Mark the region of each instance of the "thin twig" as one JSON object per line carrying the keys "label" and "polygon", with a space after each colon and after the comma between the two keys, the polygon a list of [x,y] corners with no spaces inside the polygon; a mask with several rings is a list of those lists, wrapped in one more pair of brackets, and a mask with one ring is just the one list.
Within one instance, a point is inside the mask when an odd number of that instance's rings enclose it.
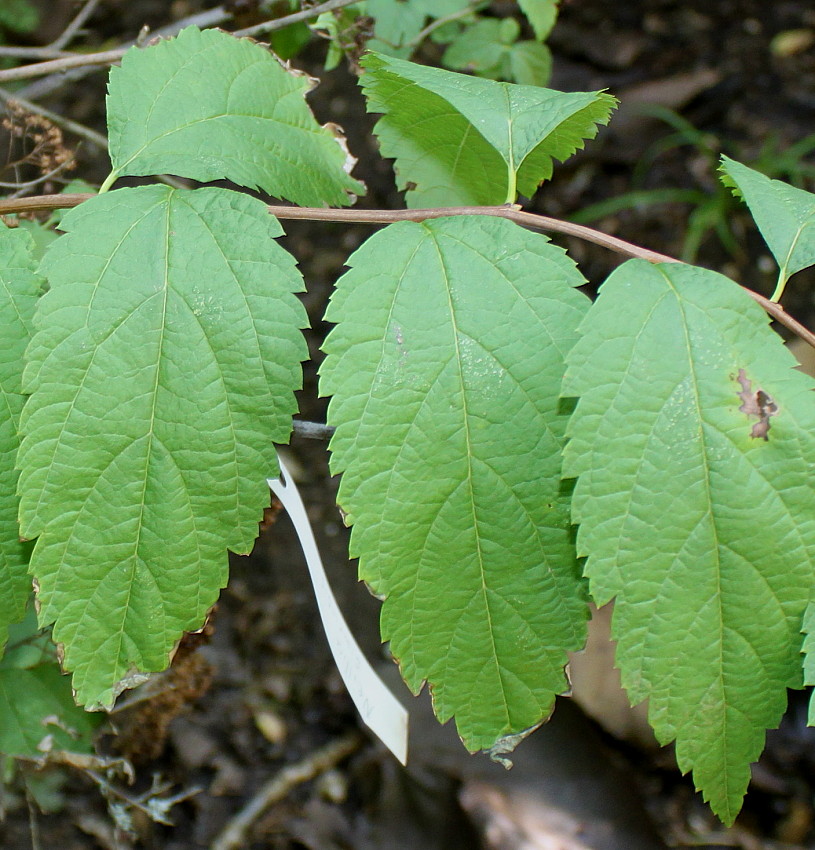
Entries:
{"label": "thin twig", "polygon": [[[54,177],[64,170],[74,165],[76,160],[72,157],[64,161],[48,172],[36,178],[29,181],[14,183],[0,181],[0,187],[19,190],[33,187]],[[69,182],[64,180],[63,182]]]}
{"label": "thin twig", "polygon": [[95,10],[100,0],[87,0],[84,6],[68,25],[61,35],[50,44],[49,47],[56,50],[60,50],[64,48],[72,41],[75,36]]}
{"label": "thin twig", "polygon": [[337,428],[327,424],[295,419],[292,424],[293,426],[293,433],[297,436],[311,439],[322,440],[329,440]]}
{"label": "thin twig", "polygon": [[[87,68],[91,66],[105,66],[119,61],[124,53],[137,43],[136,38],[115,49],[96,53],[80,54],[73,53],[61,58],[0,71],[0,83],[12,80],[24,79],[53,74],[61,74],[72,69]],[[196,14],[157,30],[150,35],[150,40],[176,36],[180,30],[188,26],[197,26],[201,28],[216,26],[230,19],[232,14],[222,6]],[[45,91],[32,92],[28,91],[29,98],[39,96],[49,92]]]}
{"label": "thin twig", "polygon": [[0,71],[0,83],[30,78],[67,70],[84,66],[101,65],[109,65],[119,60],[129,47],[90,54],[74,54],[58,59],[31,64]]}
{"label": "thin twig", "polygon": [[29,112],[46,118],[53,123],[89,142],[103,151],[107,149],[108,141],[105,136],[91,129],[16,95],[0,89],[0,99],[6,103],[15,102]]}
{"label": "thin twig", "polygon": [[[54,59],[0,71],[0,83],[59,73],[74,69],[91,66],[106,66],[119,61],[124,54],[136,41],[132,41],[121,47],[107,51],[85,54],[72,54]],[[306,9],[232,33],[237,37],[250,36],[282,29],[295,23],[319,16],[322,12],[334,10],[349,5],[359,0],[328,0],[322,4]],[[195,25],[201,28],[216,26],[230,19],[231,13],[223,7],[217,7],[160,29],[150,34],[150,40],[171,37],[187,26]]]}
{"label": "thin twig", "polygon": [[376,210],[313,208],[281,206],[270,206],[269,211],[278,218],[386,224],[401,221],[422,221],[436,218],[465,215],[480,215],[507,218],[527,228],[571,235],[626,255],[645,259],[651,262],[680,262],[674,258],[634,245],[623,240],[581,225],[527,212],[508,206],[476,206],[399,210]]}
{"label": "thin twig", "polygon": [[2,45],[0,48],[0,57],[33,60],[42,60],[62,58],[77,55],[69,51],[58,50],[48,47],[23,47]]}
{"label": "thin twig", "polygon": [[265,784],[249,802],[231,821],[210,846],[212,850],[231,850],[247,846],[246,835],[252,824],[268,807],[282,800],[298,785],[311,780],[330,769],[358,749],[364,738],[357,732],[352,732],[339,738],[311,754],[300,762],[282,769],[278,774]]}
{"label": "thin twig", "polygon": [[402,46],[405,47],[417,47],[429,35],[437,29],[447,24],[466,17],[489,4],[482,1],[482,2],[473,3],[462,9],[434,20],[420,31],[414,38]]}
{"label": "thin twig", "polygon": [[351,5],[360,0],[328,0],[323,3],[280,18],[274,19],[240,30],[234,31],[233,35],[239,37],[252,37],[281,29],[296,23],[316,17],[325,12],[331,11]]}
{"label": "thin twig", "polygon": [[28,811],[31,846],[32,850],[41,850],[39,823],[37,815],[37,808],[36,803],[27,785],[25,795]]}
{"label": "thin twig", "polygon": [[[421,221],[444,217],[466,215],[480,215],[506,218],[530,229],[558,233],[579,238],[626,256],[644,259],[653,263],[677,263],[681,261],[673,257],[653,251],[585,226],[519,210],[510,206],[488,207],[459,207],[401,210],[367,210],[316,208],[270,205],[268,211],[280,219],[352,222],[383,225],[400,221]],[[48,210],[75,207],[93,195],[77,194],[48,195],[12,200],[0,201],[0,215],[32,210]],[[767,313],[815,349],[815,334],[789,315],[782,306],[743,286],[746,293],[764,308]]]}

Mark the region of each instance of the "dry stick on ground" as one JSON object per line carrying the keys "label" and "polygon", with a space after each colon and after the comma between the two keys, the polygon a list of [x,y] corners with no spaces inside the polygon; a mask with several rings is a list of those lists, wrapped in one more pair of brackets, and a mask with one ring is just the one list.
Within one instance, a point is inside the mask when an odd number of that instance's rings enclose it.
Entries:
{"label": "dry stick on ground", "polygon": [[[559,233],[580,238],[629,257],[645,259],[653,263],[667,262],[678,263],[677,259],[633,244],[585,226],[519,210],[510,206],[488,207],[459,207],[399,210],[364,210],[298,207],[271,205],[268,210],[279,219],[314,220],[366,223],[382,225],[399,221],[422,221],[435,218],[465,215],[481,215],[507,218],[529,229]],[[40,196],[0,202],[0,215],[32,210],[47,210],[74,207],[94,196],[89,194],[64,194]],[[743,286],[748,294],[774,319],[815,349],[815,334],[789,315],[782,306]]]}
{"label": "dry stick on ground", "polygon": [[246,835],[253,822],[270,806],[284,799],[294,787],[312,779],[332,768],[359,748],[363,742],[362,736],[357,732],[352,732],[341,737],[310,754],[300,762],[286,767],[264,785],[248,803],[230,822],[211,845],[211,850],[233,850],[246,846]]}

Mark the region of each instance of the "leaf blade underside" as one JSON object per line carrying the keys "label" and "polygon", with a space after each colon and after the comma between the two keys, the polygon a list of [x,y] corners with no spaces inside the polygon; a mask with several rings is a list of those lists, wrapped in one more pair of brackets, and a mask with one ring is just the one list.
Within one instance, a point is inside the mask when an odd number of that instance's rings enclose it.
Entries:
{"label": "leaf blade underside", "polygon": [[521,194],[532,196],[541,182],[552,176],[553,160],[563,161],[597,134],[598,125],[607,123],[616,99],[604,93],[564,93],[537,87],[518,85],[466,76],[370,52],[360,62],[366,72],[359,81],[367,100],[368,111],[383,113],[375,128],[383,157],[394,158],[398,188],[406,190],[406,203],[411,208],[465,205],[496,205],[515,200],[515,186]]}
{"label": "leaf blade underside", "polygon": [[52,287],[40,301],[23,381],[32,394],[23,412],[20,463],[21,525],[27,537],[38,537],[30,567],[39,585],[40,625],[54,624],[54,641],[64,644],[64,665],[73,672],[78,699],[92,705],[108,705],[130,670],[151,671],[166,667],[169,651],[184,630],[198,628],[226,579],[226,551],[250,552],[268,495],[265,477],[278,469],[272,441],[287,442],[306,349],[300,330],[307,321],[294,292],[303,288],[292,258],[273,241],[282,231],[260,201],[224,190],[208,188],[186,193],[155,186],[120,190],[94,198],[66,215],[62,226],[70,232],[52,245],[41,266]]}
{"label": "leaf blade underside", "polygon": [[556,693],[564,691],[566,650],[580,647],[585,639],[586,601],[575,560],[568,519],[568,498],[559,490],[560,448],[566,417],[556,409],[564,353],[574,341],[574,330],[588,304],[576,289],[583,280],[570,260],[547,240],[500,219],[461,217],[390,225],[355,252],[330,304],[326,319],[339,323],[325,342],[326,359],[321,369],[321,394],[332,394],[328,420],[338,428],[331,442],[333,472],[343,472],[338,499],[352,527],[351,554],[360,558],[360,575],[384,601],[381,626],[408,684],[416,693],[429,681],[437,714],[442,722],[454,715],[460,735],[470,750],[490,748],[498,738],[534,725],[549,713]]}
{"label": "leaf blade underside", "polygon": [[[587,556],[586,571],[594,600],[601,605],[616,596],[613,632],[618,641],[617,662],[632,704],[649,698],[649,718],[662,744],[675,739],[679,767],[690,771],[716,813],[728,824],[735,818],[749,779],[749,765],[762,751],[765,729],[778,724],[786,703],[785,689],[801,684],[800,627],[812,580],[815,549],[815,503],[805,469],[815,460],[812,380],[794,370],[795,361],[769,327],[766,315],[737,285],[712,271],[676,264],[652,265],[630,260],[608,278],[581,329],[585,334],[570,353],[563,393],[580,397],[568,431],[563,473],[578,478],[573,496],[573,519],[578,524],[578,554]],[[765,440],[753,435],[758,417],[745,412],[746,380],[754,393],[763,392],[778,405]]]}
{"label": "leaf blade underside", "polygon": [[116,176],[145,176],[168,173],[206,182],[224,179],[305,205],[349,205],[366,187],[348,174],[355,163],[336,125],[319,126],[304,99],[315,82],[303,74],[284,67],[267,49],[246,39],[238,39],[219,31],[188,27],[172,39],[144,49],[133,48],[123,56],[121,67],[111,69],[107,104],[111,162]]}

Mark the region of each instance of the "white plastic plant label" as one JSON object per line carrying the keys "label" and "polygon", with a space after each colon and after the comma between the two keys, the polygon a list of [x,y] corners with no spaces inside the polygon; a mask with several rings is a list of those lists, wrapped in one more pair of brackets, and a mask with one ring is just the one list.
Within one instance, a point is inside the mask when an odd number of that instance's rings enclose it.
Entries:
{"label": "white plastic plant label", "polygon": [[347,689],[364,722],[403,765],[407,760],[408,713],[376,673],[360,649],[345,620],[330,587],[303,502],[291,476],[282,459],[278,458],[281,472],[280,479],[268,479],[269,485],[290,516],[303,550],[314,589],[320,614],[331,651]]}

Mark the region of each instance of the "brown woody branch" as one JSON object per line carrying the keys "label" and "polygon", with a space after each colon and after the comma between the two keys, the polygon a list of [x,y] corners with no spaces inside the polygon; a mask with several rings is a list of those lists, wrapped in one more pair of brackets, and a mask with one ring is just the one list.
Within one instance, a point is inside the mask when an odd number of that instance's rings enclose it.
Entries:
{"label": "brown woody branch", "polygon": [[[653,263],[667,262],[676,263],[677,259],[645,248],[585,226],[541,215],[526,212],[510,206],[485,206],[398,210],[373,210],[316,208],[270,205],[268,211],[280,219],[368,223],[382,225],[400,221],[418,221],[458,215],[481,215],[505,218],[529,229],[559,233],[588,241],[625,256],[644,259]],[[48,210],[75,207],[94,195],[89,194],[59,194],[0,201],[0,215],[36,210]],[[745,291],[774,319],[815,349],[815,334],[789,315],[782,306],[745,287]]]}

